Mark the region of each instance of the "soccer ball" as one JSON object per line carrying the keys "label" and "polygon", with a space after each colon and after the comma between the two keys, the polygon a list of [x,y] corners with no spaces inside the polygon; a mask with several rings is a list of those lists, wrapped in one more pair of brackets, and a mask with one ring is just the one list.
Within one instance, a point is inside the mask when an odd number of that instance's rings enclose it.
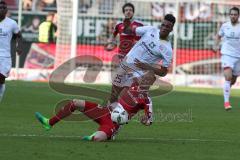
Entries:
{"label": "soccer ball", "polygon": [[128,114],[126,110],[124,110],[124,109],[120,104],[114,108],[111,113],[111,117],[112,121],[120,125],[126,124],[128,121]]}

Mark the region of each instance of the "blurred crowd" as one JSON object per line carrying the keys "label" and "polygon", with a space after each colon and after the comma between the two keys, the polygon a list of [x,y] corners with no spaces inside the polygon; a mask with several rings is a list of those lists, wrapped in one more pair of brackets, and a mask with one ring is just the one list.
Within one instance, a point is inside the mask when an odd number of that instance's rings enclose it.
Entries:
{"label": "blurred crowd", "polygon": [[[56,0],[22,0],[23,6],[23,10],[35,11],[36,10],[42,11],[46,10],[47,11],[52,10],[56,10]],[[18,9],[18,4],[19,0],[8,0],[6,1],[10,9]]]}

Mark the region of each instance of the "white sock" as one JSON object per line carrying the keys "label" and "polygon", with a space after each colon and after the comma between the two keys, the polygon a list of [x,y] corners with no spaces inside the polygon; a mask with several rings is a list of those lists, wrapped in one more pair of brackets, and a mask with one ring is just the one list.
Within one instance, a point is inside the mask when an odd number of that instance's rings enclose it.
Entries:
{"label": "white sock", "polygon": [[3,95],[5,91],[5,84],[0,84],[0,102],[1,102]]}
{"label": "white sock", "polygon": [[231,87],[231,81],[225,81],[223,87],[224,101],[225,102],[229,102],[230,93]]}

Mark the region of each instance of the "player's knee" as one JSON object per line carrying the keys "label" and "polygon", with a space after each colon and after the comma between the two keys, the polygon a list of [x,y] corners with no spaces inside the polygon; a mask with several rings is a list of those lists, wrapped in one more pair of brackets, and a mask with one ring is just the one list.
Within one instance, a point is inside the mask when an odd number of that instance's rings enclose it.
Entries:
{"label": "player's knee", "polygon": [[124,89],[124,87],[120,87],[113,85],[112,88],[111,96],[109,101],[111,102],[109,103],[112,103],[116,101],[117,101],[118,97],[123,89]]}
{"label": "player's knee", "polygon": [[226,81],[231,81],[233,76],[232,73],[232,69],[230,67],[226,67],[225,69],[224,67],[224,76]]}
{"label": "player's knee", "polygon": [[233,76],[231,80],[231,85],[234,85],[236,82],[237,77],[235,76]]}
{"label": "player's knee", "polygon": [[225,75],[225,80],[228,81],[232,81],[232,76],[230,75]]}
{"label": "player's knee", "polygon": [[73,99],[73,104],[78,107],[79,110],[82,111],[84,110],[85,106],[85,100],[75,99]]}
{"label": "player's knee", "polygon": [[233,77],[231,73],[227,72],[225,72],[224,75],[226,81],[231,81]]}
{"label": "player's knee", "polygon": [[155,75],[151,75],[149,79],[149,85],[152,85],[156,80],[156,76]]}

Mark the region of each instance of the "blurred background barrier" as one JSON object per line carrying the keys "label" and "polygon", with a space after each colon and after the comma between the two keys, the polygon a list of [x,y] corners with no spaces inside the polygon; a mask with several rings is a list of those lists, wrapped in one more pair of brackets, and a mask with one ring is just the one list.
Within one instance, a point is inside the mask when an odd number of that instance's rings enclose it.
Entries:
{"label": "blurred background barrier", "polygon": [[[228,20],[228,12],[231,7],[235,6],[240,7],[240,1],[236,0],[211,0],[207,1],[195,0],[183,0],[179,1],[173,0],[166,1],[160,0],[121,0],[117,1],[113,0],[81,0],[77,1],[69,0],[52,0],[22,0],[18,1],[12,0],[8,0],[9,10],[9,16],[15,19],[16,21],[21,20],[21,28],[24,40],[24,54],[20,59],[19,68],[12,69],[9,79],[18,79],[38,81],[47,81],[52,70],[64,62],[75,56],[89,55],[97,57],[102,60],[104,66],[99,74],[99,79],[94,83],[105,83],[110,84],[111,80],[110,71],[111,73],[111,63],[113,55],[117,53],[118,48],[110,52],[105,50],[104,47],[110,37],[117,22],[123,19],[122,10],[121,6],[127,2],[132,2],[135,6],[135,18],[142,21],[146,25],[151,25],[159,27],[164,15],[168,13],[174,14],[179,19],[176,23],[174,32],[171,35],[172,44],[174,48],[174,55],[173,64],[169,74],[164,79],[176,85],[190,86],[219,87],[223,84],[223,79],[219,53],[214,53],[212,49],[214,44],[214,39],[222,23]],[[38,43],[39,30],[39,26],[45,19],[49,12],[56,12],[52,22],[57,26],[56,37],[57,41],[49,43]],[[84,74],[84,68],[80,67],[74,71],[74,82],[83,82],[80,75]],[[15,60],[15,49],[11,48],[14,60]],[[235,86],[240,87],[240,81],[238,81]]]}

